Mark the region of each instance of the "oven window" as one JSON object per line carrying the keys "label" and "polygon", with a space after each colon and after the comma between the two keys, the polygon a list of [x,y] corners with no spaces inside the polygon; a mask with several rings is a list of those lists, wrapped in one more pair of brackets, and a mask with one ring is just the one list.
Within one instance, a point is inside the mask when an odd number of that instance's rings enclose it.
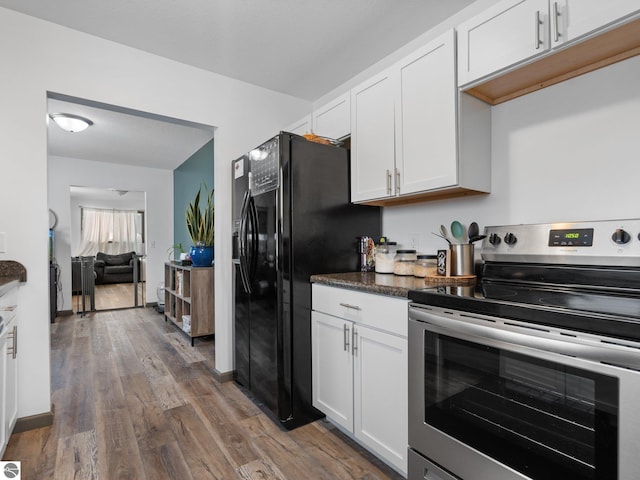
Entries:
{"label": "oven window", "polygon": [[618,379],[516,353],[428,332],[425,336],[425,422],[533,479],[548,480],[590,479],[601,480],[617,478],[618,396]]}

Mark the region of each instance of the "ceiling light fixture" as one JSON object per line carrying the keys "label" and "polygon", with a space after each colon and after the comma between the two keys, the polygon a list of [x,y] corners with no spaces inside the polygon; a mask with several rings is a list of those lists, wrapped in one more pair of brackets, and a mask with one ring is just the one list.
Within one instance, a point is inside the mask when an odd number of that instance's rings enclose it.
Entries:
{"label": "ceiling light fixture", "polygon": [[80,132],[86,129],[94,123],[87,118],[76,115],[65,113],[58,113],[56,114],[49,114],[50,118],[62,129],[69,132],[74,133]]}

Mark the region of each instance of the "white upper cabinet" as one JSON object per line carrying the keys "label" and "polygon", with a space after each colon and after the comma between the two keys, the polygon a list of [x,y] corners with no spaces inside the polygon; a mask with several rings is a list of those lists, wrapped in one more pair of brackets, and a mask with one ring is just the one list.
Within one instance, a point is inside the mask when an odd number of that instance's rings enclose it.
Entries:
{"label": "white upper cabinet", "polygon": [[403,60],[398,66],[399,83],[397,87],[395,120],[396,136],[396,163],[398,171],[396,179],[399,183],[399,194],[407,194],[449,186],[457,184],[457,156],[456,103],[457,93],[455,71],[455,46],[454,31],[450,32]]}
{"label": "white upper cabinet", "polygon": [[490,191],[490,107],[480,102],[460,97],[456,81],[455,32],[450,30],[400,61],[389,69],[352,89],[351,98],[352,151],[351,156],[351,198],[353,202],[386,205],[423,200],[428,198]]}
{"label": "white upper cabinet", "polygon": [[458,84],[464,85],[504,69],[561,46],[570,41],[585,36],[626,18],[639,11],[637,0],[613,0],[609,1],[593,0],[506,0],[497,4],[458,26]]}
{"label": "white upper cabinet", "polygon": [[540,23],[548,21],[548,0],[507,0],[497,4],[464,23],[458,26],[458,83],[462,85],[535,55],[549,46],[548,36]]}
{"label": "white upper cabinet", "polygon": [[313,116],[313,132],[317,135],[334,139],[340,139],[349,135],[351,130],[350,119],[351,112],[350,109],[350,93],[347,92],[324,106],[314,109]]}
{"label": "white upper cabinet", "polygon": [[284,131],[296,134],[301,135],[307,134],[312,132],[312,120],[311,115],[307,115],[298,121],[288,126],[283,129]]}
{"label": "white upper cabinet", "polygon": [[597,0],[561,0],[557,1],[550,1],[551,29],[552,35],[551,42],[553,46],[577,38],[615,22],[639,11],[640,7],[638,0],[612,0],[607,1]]}
{"label": "white upper cabinet", "polygon": [[355,202],[384,197],[391,195],[395,176],[394,115],[394,76],[391,70],[387,70],[356,87],[351,90],[351,175],[352,179],[351,200]]}

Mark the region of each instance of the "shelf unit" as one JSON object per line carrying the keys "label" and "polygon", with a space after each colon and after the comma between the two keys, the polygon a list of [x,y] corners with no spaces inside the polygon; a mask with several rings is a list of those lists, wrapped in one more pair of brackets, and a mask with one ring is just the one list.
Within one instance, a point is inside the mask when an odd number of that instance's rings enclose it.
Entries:
{"label": "shelf unit", "polygon": [[[214,311],[214,267],[195,267],[179,265],[172,262],[165,262],[165,305],[164,310],[165,318],[171,321],[186,334],[190,337],[192,346],[194,345],[194,338],[215,334]],[[184,321],[185,316],[190,317],[190,324]]]}

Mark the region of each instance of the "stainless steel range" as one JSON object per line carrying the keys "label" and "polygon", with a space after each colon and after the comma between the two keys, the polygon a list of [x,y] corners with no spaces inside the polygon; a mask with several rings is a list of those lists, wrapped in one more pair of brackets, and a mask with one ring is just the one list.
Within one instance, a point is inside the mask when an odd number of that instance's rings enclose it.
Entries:
{"label": "stainless steel range", "polygon": [[487,227],[482,248],[482,276],[476,288],[440,287],[411,291],[409,322],[409,479],[442,480],[503,480],[524,479],[547,480],[634,480],[640,477],[640,219],[612,221]]}

